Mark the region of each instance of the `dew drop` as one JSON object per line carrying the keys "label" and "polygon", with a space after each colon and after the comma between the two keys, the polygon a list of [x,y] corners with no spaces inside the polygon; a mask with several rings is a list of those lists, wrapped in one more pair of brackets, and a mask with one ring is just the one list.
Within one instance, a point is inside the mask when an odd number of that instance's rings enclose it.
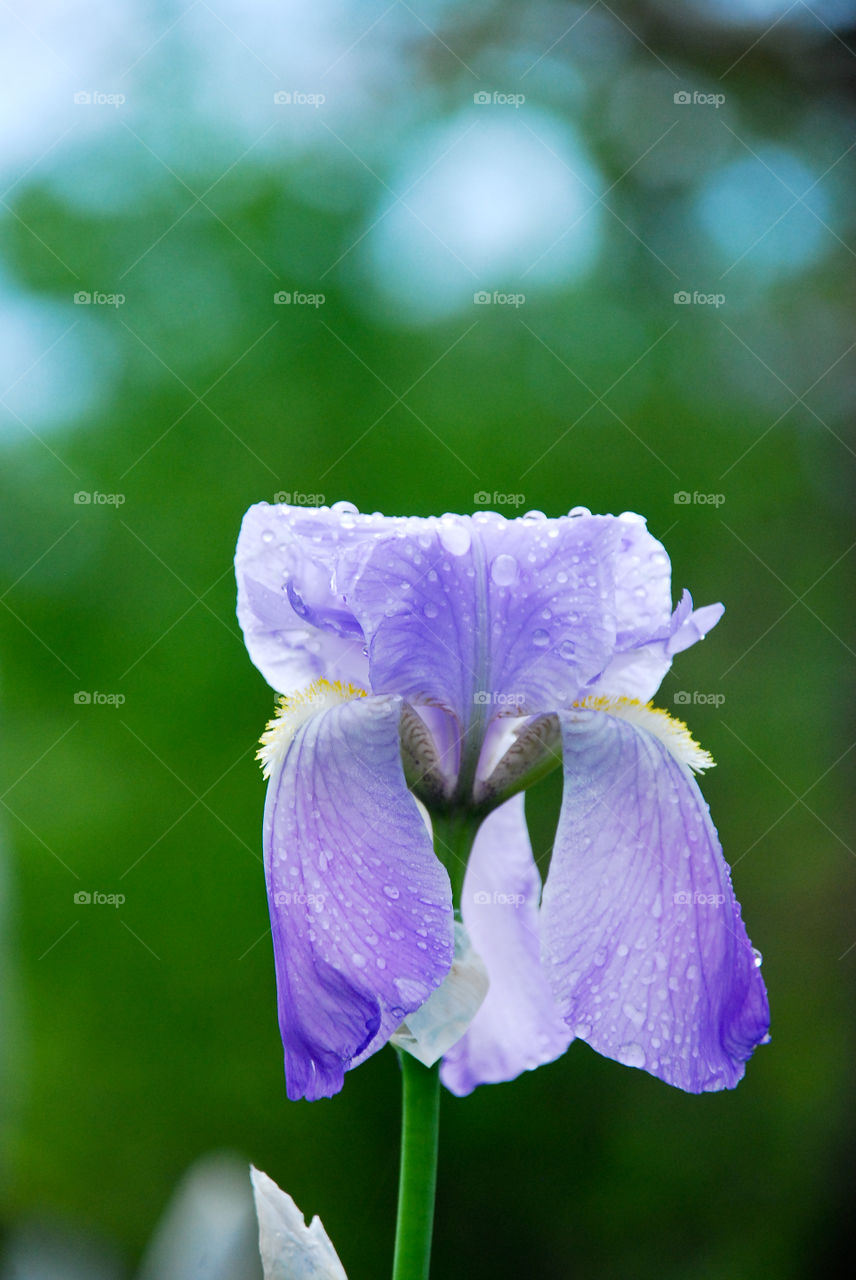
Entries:
{"label": "dew drop", "polygon": [[389,899],[394,900],[399,898],[399,892],[398,888],[392,885],[384,885],[383,888],[384,893]]}
{"label": "dew drop", "polygon": [[436,605],[430,602],[429,602],[424,605],[423,612],[426,618],[433,619],[437,617],[439,611]]}
{"label": "dew drop", "polygon": [[753,947],[752,950],[754,961],[755,967],[760,967],[763,961],[763,957],[761,952],[756,948]]}
{"label": "dew drop", "polygon": [[266,544],[273,542],[275,536],[273,532],[269,529],[264,529],[261,535],[262,541]]}
{"label": "dew drop", "polygon": [[623,1004],[623,1013],[637,1028],[641,1028],[645,1020],[645,1013],[637,1009],[630,1003]]}
{"label": "dew drop", "polygon": [[624,1065],[632,1067],[641,1068],[645,1066],[645,1052],[639,1044],[632,1042],[620,1046],[615,1056],[617,1060]]}
{"label": "dew drop", "polygon": [[559,653],[561,657],[567,661],[573,660],[575,653],[575,645],[569,640],[563,640],[559,646]]}
{"label": "dew drop", "polygon": [[549,643],[549,635],[547,631],[542,628],[537,628],[532,635],[532,644],[539,648],[545,648]]}
{"label": "dew drop", "polygon": [[441,520],[438,525],[438,534],[444,549],[453,555],[458,556],[466,554],[470,550],[471,540],[469,530],[465,524],[450,520]]}
{"label": "dew drop", "polygon": [[507,554],[499,554],[493,562],[490,571],[493,582],[500,587],[511,586],[515,581],[518,574],[518,564],[514,557]]}
{"label": "dew drop", "polygon": [[366,963],[366,957],[359,953],[353,953],[351,958],[354,965],[358,968],[363,968]]}

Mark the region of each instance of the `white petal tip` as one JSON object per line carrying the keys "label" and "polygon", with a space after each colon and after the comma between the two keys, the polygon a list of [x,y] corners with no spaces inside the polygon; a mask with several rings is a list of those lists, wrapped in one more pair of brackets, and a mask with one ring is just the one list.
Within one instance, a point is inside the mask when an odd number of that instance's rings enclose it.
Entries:
{"label": "white petal tip", "polygon": [[345,1272],[319,1218],[315,1216],[307,1228],[303,1215],[291,1197],[280,1189],[268,1175],[251,1165],[250,1172],[259,1226],[259,1246],[265,1280],[347,1280]]}

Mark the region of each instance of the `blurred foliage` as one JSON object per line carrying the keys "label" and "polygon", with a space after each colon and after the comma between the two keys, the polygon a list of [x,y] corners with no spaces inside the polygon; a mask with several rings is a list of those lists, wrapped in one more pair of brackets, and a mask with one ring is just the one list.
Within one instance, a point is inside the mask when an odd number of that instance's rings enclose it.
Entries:
{"label": "blurred foliage", "polygon": [[[771,993],[774,1034],[735,1093],[691,1098],[574,1045],[561,1062],[461,1101],[445,1097],[435,1269],[438,1276],[783,1278],[814,1274],[843,1229],[845,1156],[851,1145],[853,917],[846,703],[852,688],[851,530],[852,268],[852,54],[845,22],[801,12],[771,29],[776,13],[721,23],[713,3],[686,8],[662,2],[632,6],[452,4],[307,10],[152,6],[85,79],[77,61],[44,128],[7,167],[1,285],[8,322],[2,473],[2,791],[11,873],[4,945],[6,1228],[37,1212],[113,1240],[133,1265],[184,1169],[212,1148],[241,1151],[323,1221],[352,1280],[385,1274],[392,1243],[399,1101],[393,1054],[377,1054],[330,1103],[290,1104],[285,1096],[260,848],[263,784],[252,754],[273,698],[246,656],[234,616],[233,546],[245,507],[284,490],[398,514],[473,510],[475,493],[524,496],[520,510],[641,511],[672,554],[674,596],[687,584],[700,605],[722,598],[728,613],[705,644],[678,658],[658,701],[694,695],[681,712],[720,765],[704,784]],[[602,179],[592,260],[550,274],[549,248],[536,284],[501,251],[509,222],[488,226],[501,248],[474,279],[450,260],[447,311],[432,311],[419,256],[433,263],[437,236],[413,218],[409,269],[373,228],[391,217],[402,174],[422,164],[426,126],[478,129],[504,109],[501,127],[580,142]],[[753,247],[754,187],[728,168],[754,156],[761,174],[776,153],[802,166],[815,190],[778,193],[781,239],[765,258]],[[54,9],[31,10],[32,41],[15,6],[5,20],[33,63],[49,63]],[[271,104],[282,83],[313,91],[316,45],[326,57],[328,110]],[[557,797],[552,780],[527,800],[536,851],[546,866]],[[68,105],[96,73],[105,92],[127,90],[122,108]],[[473,105],[477,89],[526,94],[521,108]],[[480,288],[525,293],[522,307],[471,304]],[[275,290],[325,294],[324,306],[273,304]],[[676,91],[726,93],[722,107],[673,103]],[[724,306],[674,305],[681,290],[726,294]],[[124,294],[122,306],[73,304],[77,290]],[[74,904],[76,891],[125,894],[121,907]],[[78,690],[123,695],[123,705],[74,703]],[[123,504],[73,501],[77,492],[123,495]]]}

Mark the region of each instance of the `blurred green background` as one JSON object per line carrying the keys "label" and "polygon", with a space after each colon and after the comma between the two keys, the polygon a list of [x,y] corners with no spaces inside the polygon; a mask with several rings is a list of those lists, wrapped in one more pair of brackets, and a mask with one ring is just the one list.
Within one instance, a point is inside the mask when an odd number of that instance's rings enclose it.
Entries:
{"label": "blurred green background", "polygon": [[[398,1081],[393,1053],[380,1052],[327,1104],[286,1101],[259,841],[265,787],[252,754],[274,697],[247,658],[234,616],[233,550],[243,510],[256,500],[339,501],[392,513],[470,512],[486,493],[502,513],[639,510],[672,554],[674,599],[686,584],[699,605],[722,599],[728,612],[706,643],[679,657],[657,700],[679,711],[719,763],[704,784],[770,990],[774,1031],[736,1092],[691,1098],[575,1044],[560,1062],[462,1101],[445,1096],[434,1273],[439,1277],[790,1277],[828,1274],[847,1235],[853,1141],[853,975],[856,968],[848,704],[853,693],[852,518],[854,42],[852,0],[591,4],[460,2],[278,4],[236,1],[11,3],[2,6],[0,341],[2,990],[3,1278],[133,1275],[182,1176],[211,1151],[255,1161],[324,1223],[352,1280],[388,1273],[397,1175]],[[557,792],[547,783],[528,803],[539,862],[547,865]],[[150,1276],[239,1277],[197,1263],[171,1271],[148,1255]],[[77,892],[125,895],[121,905],[75,903]]]}

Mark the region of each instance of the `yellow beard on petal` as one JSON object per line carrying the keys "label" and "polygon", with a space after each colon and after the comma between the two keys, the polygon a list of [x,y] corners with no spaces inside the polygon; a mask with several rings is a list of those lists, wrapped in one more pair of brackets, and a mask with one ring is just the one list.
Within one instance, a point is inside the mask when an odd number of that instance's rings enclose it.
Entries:
{"label": "yellow beard on petal", "polygon": [[636,698],[591,696],[573,705],[581,708],[600,711],[624,720],[656,737],[669,751],[675,759],[697,773],[715,766],[714,758],[694,740],[686,724],[650,703],[643,704]]}
{"label": "yellow beard on petal", "polygon": [[297,731],[310,719],[321,712],[358,697],[366,697],[366,691],[350,684],[344,684],[320,678],[296,694],[280,696],[277,702],[277,714],[268,722],[255,758],[261,762],[264,777],[268,778],[273,770],[282,760]]}

